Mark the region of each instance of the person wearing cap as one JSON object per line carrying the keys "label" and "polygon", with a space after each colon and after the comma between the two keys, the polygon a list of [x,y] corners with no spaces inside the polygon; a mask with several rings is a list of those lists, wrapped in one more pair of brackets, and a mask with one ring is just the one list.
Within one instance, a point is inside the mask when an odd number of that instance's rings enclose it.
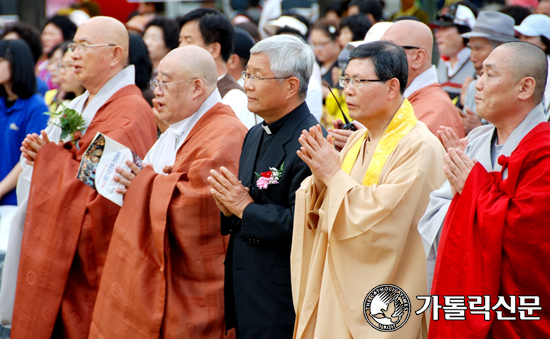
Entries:
{"label": "person wearing cap", "polygon": [[519,26],[515,26],[515,30],[519,33],[519,40],[531,43],[541,48],[547,56],[549,67],[549,77],[547,81],[543,100],[543,104],[547,118],[549,117],[550,97],[550,17],[542,14],[532,14],[523,20]]}
{"label": "person wearing cap", "polygon": [[[480,12],[475,25],[472,31],[461,35],[464,38],[470,39],[468,45],[472,51],[470,57],[476,71],[476,79],[480,74],[483,62],[494,48],[505,42],[516,41],[514,37],[514,19],[510,16],[503,13],[492,11],[483,11]],[[465,110],[459,110],[462,118],[466,136],[472,129],[482,125],[481,119],[477,116],[475,102],[475,97],[476,91],[475,86],[477,81],[470,77],[466,79],[462,86],[461,103]]]}
{"label": "person wearing cap", "polygon": [[448,93],[451,98],[456,103],[461,92],[461,86],[467,76],[474,76],[475,72],[473,64],[469,59],[471,51],[467,46],[461,34],[471,31],[475,23],[475,15],[470,8],[459,3],[445,8],[437,14],[437,21],[432,23],[431,26],[436,28],[435,33],[436,43],[441,57],[437,65],[438,79],[444,91]]}
{"label": "person wearing cap", "polygon": [[233,78],[241,87],[244,86],[244,79],[241,74],[245,69],[248,61],[250,57],[250,49],[254,46],[255,42],[251,35],[246,31],[242,28],[234,27],[235,35],[235,41],[234,50],[232,54],[229,58],[227,62],[227,66],[228,72]]}
{"label": "person wearing cap", "polygon": [[[431,295],[440,295],[439,304],[432,306],[434,320],[430,325],[428,338],[550,338],[550,291],[550,276],[547,271],[550,248],[548,240],[550,236],[548,205],[550,197],[550,124],[546,123],[541,103],[547,76],[547,59],[541,49],[524,42],[508,42],[494,49],[483,63],[482,73],[476,84],[476,102],[479,115],[492,124],[475,129],[469,135],[467,145],[455,138],[444,159],[447,180],[440,190],[432,192],[429,206],[418,227],[425,245],[436,245],[437,257]],[[459,296],[470,310],[460,322],[442,315],[442,306],[457,305],[446,296]],[[486,308],[487,312],[473,312],[474,307],[479,310]]]}
{"label": "person wearing cap", "polygon": [[218,74],[218,88],[221,95],[223,103],[230,106],[238,117],[248,129],[260,122],[257,116],[247,109],[248,101],[243,89],[233,78],[228,72],[227,63],[233,51],[235,38],[234,29],[227,17],[217,10],[209,8],[199,8],[188,13],[179,20],[180,28],[179,47],[191,45],[195,45],[203,48],[210,52],[216,62]]}

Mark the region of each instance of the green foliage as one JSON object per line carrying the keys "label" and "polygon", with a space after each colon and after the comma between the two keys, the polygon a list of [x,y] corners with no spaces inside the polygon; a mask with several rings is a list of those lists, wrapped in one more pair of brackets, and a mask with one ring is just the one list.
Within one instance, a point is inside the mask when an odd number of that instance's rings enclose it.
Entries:
{"label": "green foliage", "polygon": [[[74,144],[76,144],[75,135],[76,132],[83,132],[86,128],[86,123],[81,114],[72,109],[63,106],[63,109],[57,112],[52,112],[44,113],[54,119],[54,124],[62,129],[61,139],[65,139],[70,134]],[[62,105],[62,103],[59,104]]]}

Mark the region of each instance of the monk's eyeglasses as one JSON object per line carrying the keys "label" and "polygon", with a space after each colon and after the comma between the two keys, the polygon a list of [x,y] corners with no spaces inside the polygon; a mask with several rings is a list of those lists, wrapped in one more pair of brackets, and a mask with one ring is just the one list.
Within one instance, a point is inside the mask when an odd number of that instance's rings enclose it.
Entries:
{"label": "monk's eyeglasses", "polygon": [[348,77],[340,76],[339,79],[339,84],[342,88],[346,88],[350,83],[352,87],[357,88],[361,88],[363,83],[366,82],[385,82],[389,79],[362,79],[358,77],[354,77],[350,78]]}
{"label": "monk's eyeglasses", "polygon": [[264,78],[256,76],[246,72],[247,71],[242,71],[241,74],[245,82],[248,80],[251,80],[254,85],[256,86],[258,85],[260,80],[277,80],[290,78],[292,76],[282,77],[266,77]]}
{"label": "monk's eyeglasses", "polygon": [[159,87],[160,87],[161,90],[164,91],[168,89],[168,84],[177,83],[192,80],[196,80],[194,79],[185,79],[183,80],[175,81],[171,81],[167,82],[162,80],[151,80],[150,82],[151,86],[155,89]]}
{"label": "monk's eyeglasses", "polygon": [[68,50],[71,52],[80,51],[81,53],[85,53],[87,52],[89,48],[105,47],[109,46],[110,47],[118,46],[115,44],[95,44],[77,43],[79,44],[73,43],[71,43],[67,45]]}

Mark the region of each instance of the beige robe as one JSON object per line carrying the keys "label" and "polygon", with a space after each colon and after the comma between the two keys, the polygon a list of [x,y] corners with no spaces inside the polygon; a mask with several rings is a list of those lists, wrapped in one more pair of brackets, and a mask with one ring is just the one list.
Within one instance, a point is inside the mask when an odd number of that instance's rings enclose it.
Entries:
{"label": "beige robe", "polygon": [[[361,185],[378,140],[365,140],[350,175],[340,170],[326,187],[317,192],[311,177],[305,180],[296,194],[296,204],[291,262],[293,298],[297,316],[294,338],[425,338],[427,334],[425,314],[417,315],[413,313],[422,307],[423,302],[416,299],[417,295],[427,295],[425,256],[417,225],[427,206],[430,192],[440,187],[445,179],[443,168],[443,146],[420,120],[411,131],[405,135],[387,159],[376,185],[368,186]],[[410,317],[403,327],[393,332],[381,332],[371,327],[364,317],[363,302],[370,290],[381,284],[393,284],[403,289],[411,300]],[[341,163],[350,149],[367,131],[363,129],[353,134],[340,156]]]}

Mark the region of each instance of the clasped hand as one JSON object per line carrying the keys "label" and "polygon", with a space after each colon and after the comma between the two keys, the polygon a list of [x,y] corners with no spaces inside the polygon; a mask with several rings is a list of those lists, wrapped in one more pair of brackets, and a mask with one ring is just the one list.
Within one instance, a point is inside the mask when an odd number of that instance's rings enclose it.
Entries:
{"label": "clasped hand", "polygon": [[448,153],[444,155],[444,162],[445,160],[444,171],[446,176],[450,184],[453,195],[457,193],[462,194],[465,183],[472,169],[477,162],[476,159],[470,159],[464,152],[464,151],[468,143],[467,138],[459,139],[455,133],[451,128],[442,126],[439,130],[438,134],[444,146]]}
{"label": "clasped hand", "polygon": [[212,186],[211,191],[217,205],[223,214],[227,217],[234,215],[241,219],[245,208],[255,201],[250,197],[248,188],[244,187],[235,175],[225,167],[221,167],[219,172],[215,170],[210,171],[211,175],[207,179]]}
{"label": "clasped hand", "polygon": [[22,144],[20,149],[24,158],[26,163],[31,166],[34,166],[34,162],[36,158],[38,152],[46,143],[50,142],[46,133],[43,129],[40,136],[35,133],[27,135]]}
{"label": "clasped hand", "polygon": [[310,128],[309,132],[305,130],[303,130],[299,140],[302,147],[297,151],[297,155],[308,165],[311,171],[314,176],[314,180],[320,180],[323,184],[327,185],[340,168],[339,152],[335,151],[332,134],[328,134],[327,138],[325,139],[322,134],[322,130],[320,125],[317,125]]}

